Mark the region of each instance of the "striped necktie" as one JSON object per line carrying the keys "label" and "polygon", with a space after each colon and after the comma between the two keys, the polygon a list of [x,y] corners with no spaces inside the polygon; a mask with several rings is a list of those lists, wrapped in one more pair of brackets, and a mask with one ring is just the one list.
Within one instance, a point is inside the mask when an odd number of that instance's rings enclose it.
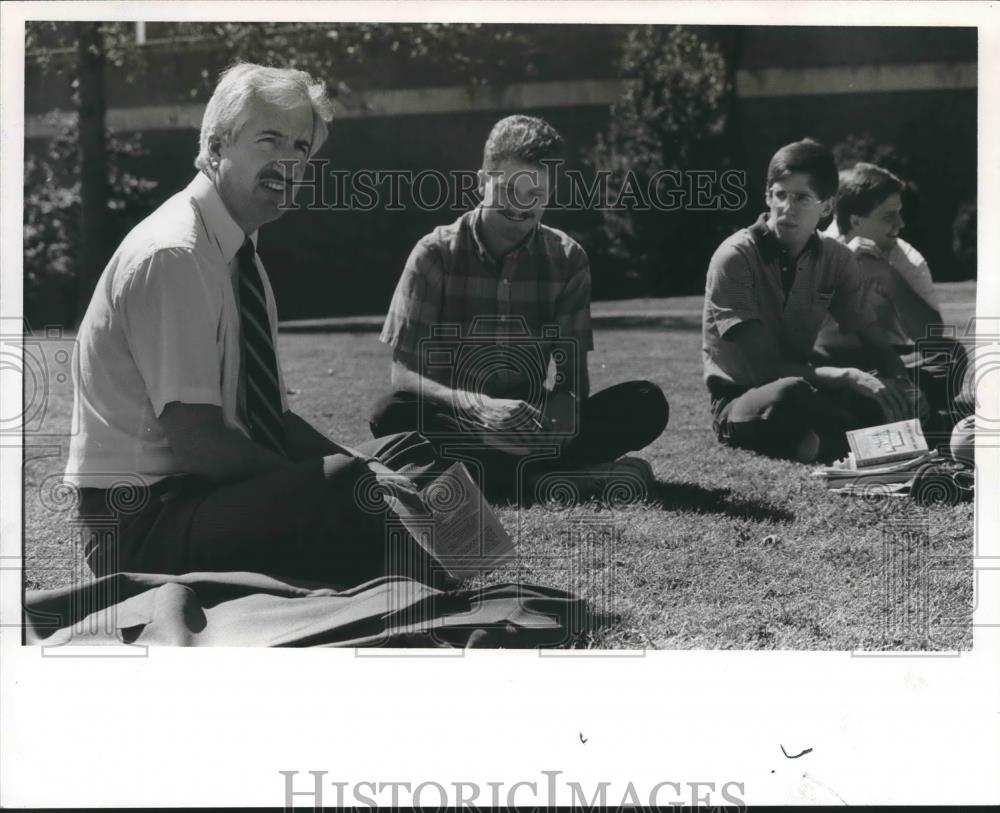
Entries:
{"label": "striped necktie", "polygon": [[239,294],[241,329],[241,346],[245,379],[245,407],[251,438],[271,450],[284,455],[284,430],[276,360],[262,280],[255,262],[255,250],[252,242],[248,237],[238,252]]}

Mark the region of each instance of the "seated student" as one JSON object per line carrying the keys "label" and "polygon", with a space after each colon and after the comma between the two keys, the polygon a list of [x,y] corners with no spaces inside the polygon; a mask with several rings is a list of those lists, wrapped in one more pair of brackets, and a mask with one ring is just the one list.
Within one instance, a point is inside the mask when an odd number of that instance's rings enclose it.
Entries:
{"label": "seated student", "polygon": [[[661,434],[668,421],[668,405],[660,388],[647,381],[629,381],[590,395],[587,354],[593,347],[590,319],[590,271],[586,252],[565,233],[540,223],[550,192],[549,162],[560,154],[563,139],[546,121],[517,114],[497,122],[486,141],[479,181],[483,204],[421,239],[410,255],[396,289],[380,339],[393,347],[391,381],[394,391],[378,402],[370,422],[374,437],[420,428],[429,435],[460,441],[482,466],[483,485],[495,494],[512,494],[517,463],[540,437],[564,438],[558,457],[539,465],[542,469],[577,470],[614,461],[627,452],[645,447]],[[421,341],[431,337],[433,327],[450,324],[459,328],[453,347],[456,368],[431,364],[421,356]],[[551,392],[542,389],[550,362],[554,358],[557,374]],[[558,326],[557,340],[542,335],[546,326]],[[556,342],[573,346],[571,352],[555,352]]]}
{"label": "seated student", "polygon": [[[65,480],[79,490],[79,515],[89,532],[84,546],[87,563],[97,575],[118,571],[174,574],[195,571],[250,571],[347,585],[385,575],[385,515],[367,511],[357,498],[359,489],[372,487],[374,476],[405,490],[414,484],[393,469],[422,474],[434,465],[433,449],[413,433],[362,446],[377,474],[290,410],[276,353],[277,315],[269,280],[256,253],[259,227],[281,216],[290,191],[326,137],[332,109],[323,85],[303,72],[242,63],[223,73],[204,113],[194,179],[130,232],[103,271],[79,330],[74,368],[74,395],[80,430],[71,439]],[[420,557],[413,541],[403,539],[392,555]]]}
{"label": "seated student", "polygon": [[[780,148],[767,167],[766,212],[751,226],[728,237],[715,252],[708,267],[703,316],[703,359],[705,380],[711,396],[715,433],[724,444],[808,462],[844,452],[843,433],[848,429],[912,417],[913,402],[903,364],[886,339],[866,298],[854,254],[838,241],[815,232],[820,221],[830,215],[839,179],[831,150],[808,138]],[[817,366],[809,362],[816,336],[828,312],[833,314],[843,330],[854,332],[874,360],[878,376],[852,367]]]}
{"label": "seated student", "polygon": [[[941,337],[927,343],[931,351],[921,353],[914,342],[932,334],[934,327],[943,325],[929,267],[921,254],[898,235],[904,224],[902,216],[902,181],[887,170],[868,163],[858,163],[855,167],[842,173],[836,201],[836,218],[825,233],[846,244],[855,254],[867,296],[874,309],[882,330],[908,369],[912,370],[934,409],[946,409],[953,384],[961,381],[966,361],[965,349],[956,341]],[[815,348],[818,357],[834,364],[855,366],[866,369],[874,366],[872,358],[855,335],[841,331],[833,318],[828,316],[821,329]]]}

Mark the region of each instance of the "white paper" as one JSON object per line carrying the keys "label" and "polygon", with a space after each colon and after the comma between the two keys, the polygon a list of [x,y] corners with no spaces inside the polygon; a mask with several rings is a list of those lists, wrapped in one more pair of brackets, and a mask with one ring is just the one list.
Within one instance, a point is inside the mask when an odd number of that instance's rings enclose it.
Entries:
{"label": "white paper", "polygon": [[511,539],[462,463],[458,461],[420,491],[418,503],[396,497],[390,498],[391,508],[416,541],[423,546],[454,578],[470,578],[510,562],[516,553]]}

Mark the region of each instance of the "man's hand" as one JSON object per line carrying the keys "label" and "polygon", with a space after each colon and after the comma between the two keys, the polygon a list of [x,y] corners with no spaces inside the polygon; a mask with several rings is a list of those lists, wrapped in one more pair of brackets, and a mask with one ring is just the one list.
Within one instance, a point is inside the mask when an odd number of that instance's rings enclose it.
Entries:
{"label": "man's hand", "polygon": [[391,488],[399,488],[414,491],[418,490],[415,484],[408,476],[394,471],[377,460],[373,458],[366,460],[367,466],[375,476],[378,482]]}
{"label": "man's hand", "polygon": [[878,403],[887,422],[893,422],[913,417],[913,401],[895,379],[879,377],[854,368],[844,368],[842,372],[842,384],[847,388]]}
{"label": "man's hand", "polygon": [[508,454],[522,456],[530,454],[533,442],[544,428],[543,417],[539,410],[526,402],[518,399],[495,398],[477,394],[470,394],[467,398],[459,399],[458,406],[471,426],[479,430],[479,437],[483,442]]}
{"label": "man's hand", "polygon": [[398,500],[416,511],[423,512],[424,507],[416,484],[407,476],[394,471],[375,459],[365,461],[369,469],[374,475],[378,483],[384,488],[386,497]]}
{"label": "man's hand", "polygon": [[869,238],[858,236],[851,239],[847,245],[849,249],[856,254],[865,254],[885,260],[885,256],[874,241]]}
{"label": "man's hand", "polygon": [[498,432],[533,433],[544,428],[542,414],[537,408],[526,402],[518,399],[494,398],[481,395],[466,407],[465,412],[482,428]]}

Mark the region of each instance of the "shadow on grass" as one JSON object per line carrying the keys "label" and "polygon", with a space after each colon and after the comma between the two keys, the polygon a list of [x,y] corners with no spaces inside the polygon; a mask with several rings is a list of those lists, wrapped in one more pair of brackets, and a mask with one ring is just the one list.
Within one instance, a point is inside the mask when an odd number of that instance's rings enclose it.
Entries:
{"label": "shadow on grass", "polygon": [[[792,512],[763,500],[734,496],[730,488],[708,488],[689,482],[672,482],[656,481],[647,492],[643,488],[641,498],[625,499],[624,504],[644,505],[651,509],[718,514],[740,519],[786,523],[794,521],[796,517]],[[553,501],[539,500],[535,494],[525,494],[519,501],[508,495],[491,495],[488,499],[498,508],[514,508],[519,506],[523,509],[555,505],[559,508],[564,509],[583,504],[594,497],[583,498],[570,493],[558,495]],[[624,506],[613,499],[609,502],[597,498],[600,505],[611,508]]]}
{"label": "shadow on grass", "polygon": [[730,488],[708,488],[689,482],[668,482],[658,481],[653,490],[649,504],[668,510],[691,510],[702,513],[723,514],[735,518],[787,523],[795,520],[795,514],[759,499],[747,499],[733,495]]}

